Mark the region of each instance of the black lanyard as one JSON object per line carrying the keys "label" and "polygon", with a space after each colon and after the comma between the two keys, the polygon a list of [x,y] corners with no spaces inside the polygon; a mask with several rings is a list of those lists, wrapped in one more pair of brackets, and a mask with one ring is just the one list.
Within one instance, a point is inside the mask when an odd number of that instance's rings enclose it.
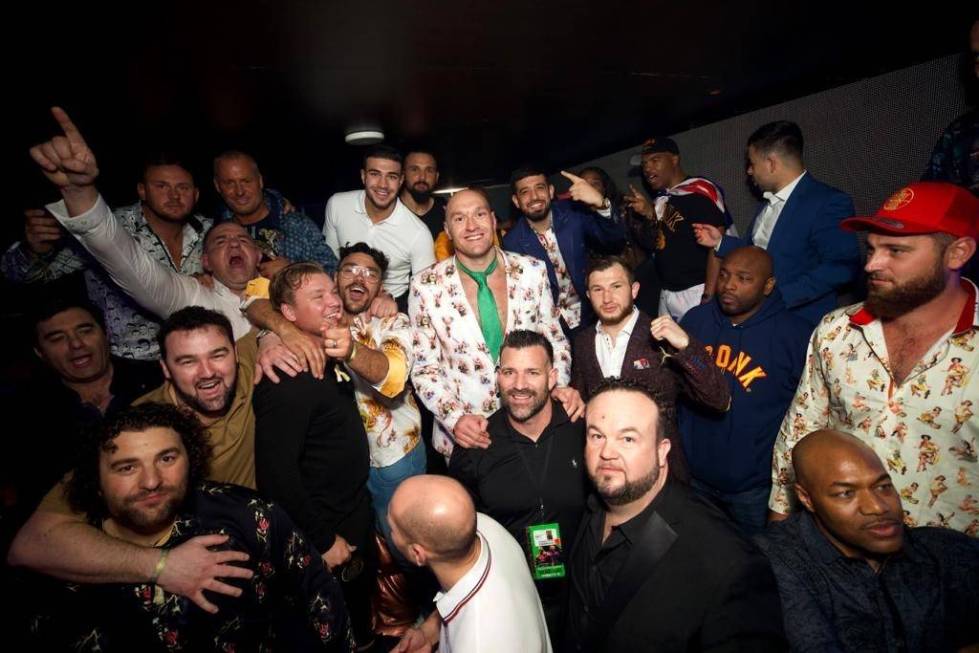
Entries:
{"label": "black lanyard", "polygon": [[[552,433],[548,438],[545,447],[545,454],[543,467],[539,476],[535,476],[533,470],[524,450],[525,445],[521,443],[515,445],[518,454],[523,464],[528,476],[538,495],[538,503],[539,519],[543,520],[544,516],[544,506],[543,491],[544,485],[547,475],[552,447],[555,437]],[[508,426],[511,431],[511,433],[521,438],[530,439],[516,431],[508,421]]]}

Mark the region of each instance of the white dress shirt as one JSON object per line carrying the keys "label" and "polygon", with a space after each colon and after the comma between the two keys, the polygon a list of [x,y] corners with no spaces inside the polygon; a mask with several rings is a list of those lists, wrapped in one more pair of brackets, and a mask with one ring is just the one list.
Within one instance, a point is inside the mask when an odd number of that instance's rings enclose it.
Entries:
{"label": "white dress shirt", "polygon": [[339,247],[358,242],[364,242],[384,253],[388,259],[389,263],[384,280],[384,289],[394,297],[399,297],[408,291],[410,277],[435,263],[434,244],[429,228],[397,198],[393,213],[381,222],[375,224],[366,212],[366,190],[335,193],[327,203],[323,231],[327,244],[339,258]]}
{"label": "white dress shirt", "polygon": [[604,330],[601,322],[596,323],[595,346],[595,351],[602,373],[605,378],[621,376],[621,370],[628,344],[639,315],[638,309],[633,307],[632,313],[614,339]]}
{"label": "white dress shirt", "polygon": [[752,238],[752,242],[756,246],[766,249],[769,243],[782,209],[799,182],[806,173],[805,169],[800,175],[776,193],[766,192],[762,195],[768,202],[756,221]]}

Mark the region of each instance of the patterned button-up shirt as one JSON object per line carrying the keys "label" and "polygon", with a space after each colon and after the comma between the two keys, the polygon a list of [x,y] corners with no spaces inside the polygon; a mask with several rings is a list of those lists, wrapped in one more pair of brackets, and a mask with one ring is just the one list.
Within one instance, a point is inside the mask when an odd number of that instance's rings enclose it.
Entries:
{"label": "patterned button-up shirt", "polygon": [[[452,431],[462,415],[473,414],[487,417],[500,408],[496,392],[495,366],[480,329],[476,310],[468,303],[453,256],[412,277],[409,299],[409,314],[414,327],[413,342],[415,361],[411,377],[419,397],[434,415],[433,446],[443,455],[450,456],[453,445]],[[569,385],[571,358],[570,347],[561,327],[558,313],[554,307],[545,263],[535,258],[498,250],[506,273],[508,294],[506,332],[522,329],[543,333],[552,343],[559,377],[558,385]]]}
{"label": "patterned button-up shirt", "polygon": [[[22,283],[46,282],[83,270],[89,298],[104,313],[112,355],[137,360],[155,360],[160,357],[156,338],[159,327],[158,318],[126,294],[79,242],[68,236],[62,246],[42,256],[34,256],[23,243],[15,243],[2,257],[3,274],[11,281]],[[168,250],[146,221],[140,203],[114,210],[115,218],[123,228],[151,258],[181,274],[192,275],[202,272],[201,261],[204,235],[211,225],[211,220],[195,214],[189,218],[183,229],[182,251],[179,266],[175,265]]]}
{"label": "patterned button-up shirt", "polygon": [[421,432],[421,416],[413,395],[406,385],[413,361],[411,324],[407,315],[399,313],[389,318],[369,318],[365,313],[358,316],[350,327],[354,340],[364,346],[383,353],[388,360],[389,368],[387,376],[378,384],[371,384],[351,370],[357,404],[369,442],[371,466],[377,468],[390,466],[400,460],[419,444]]}
{"label": "patterned button-up shirt", "polygon": [[901,495],[907,524],[950,527],[979,537],[979,467],[976,450],[979,422],[975,415],[979,397],[979,350],[979,314],[975,285],[965,280],[961,281],[970,296],[953,331],[935,343],[900,385],[891,375],[881,322],[860,305],[839,309],[825,316],[812,335],[800,385],[783,421],[773,454],[773,486],[769,507],[784,514],[792,509],[791,487],[794,481],[791,463],[792,446],[812,431],[827,428],[849,432],[864,440],[885,463]]}
{"label": "patterned button-up shirt", "polygon": [[581,322],[582,309],[581,300],[574,287],[568,270],[560,251],[556,237],[552,229],[548,228],[545,232],[535,232],[553,266],[558,284],[558,299],[557,308],[561,316],[570,329],[576,328]]}

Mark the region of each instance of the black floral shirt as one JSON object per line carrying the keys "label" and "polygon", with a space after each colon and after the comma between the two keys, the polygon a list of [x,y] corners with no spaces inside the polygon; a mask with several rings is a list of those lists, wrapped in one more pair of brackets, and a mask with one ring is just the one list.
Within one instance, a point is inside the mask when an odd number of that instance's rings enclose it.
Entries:
{"label": "black floral shirt", "polygon": [[152,584],[78,585],[52,582],[53,588],[44,594],[43,609],[33,619],[32,630],[43,650],[102,651],[217,651],[226,652],[292,650],[353,651],[353,639],[340,585],[326,569],[318,553],[281,508],[240,486],[203,482],[190,494],[165,546],[171,549],[196,536],[219,533],[230,536],[223,548],[245,551],[250,557],[246,565],[256,573],[250,580],[223,579],[244,591],[236,598],[209,592],[206,597],[220,609],[215,615],[206,613],[185,597],[171,594]]}

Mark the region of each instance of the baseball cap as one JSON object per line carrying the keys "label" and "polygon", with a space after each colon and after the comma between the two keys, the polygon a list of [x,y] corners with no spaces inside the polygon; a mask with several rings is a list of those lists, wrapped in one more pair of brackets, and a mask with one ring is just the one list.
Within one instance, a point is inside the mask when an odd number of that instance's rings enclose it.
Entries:
{"label": "baseball cap", "polygon": [[841,228],[850,231],[871,231],[901,236],[942,232],[958,237],[978,238],[979,234],[979,200],[966,189],[947,182],[918,182],[906,186],[894,193],[873,216],[847,218],[841,222]]}
{"label": "baseball cap", "polygon": [[632,156],[629,161],[631,166],[638,166],[642,164],[642,155],[663,152],[679,155],[679,149],[675,141],[668,137],[656,137],[647,139],[642,145],[640,153]]}

